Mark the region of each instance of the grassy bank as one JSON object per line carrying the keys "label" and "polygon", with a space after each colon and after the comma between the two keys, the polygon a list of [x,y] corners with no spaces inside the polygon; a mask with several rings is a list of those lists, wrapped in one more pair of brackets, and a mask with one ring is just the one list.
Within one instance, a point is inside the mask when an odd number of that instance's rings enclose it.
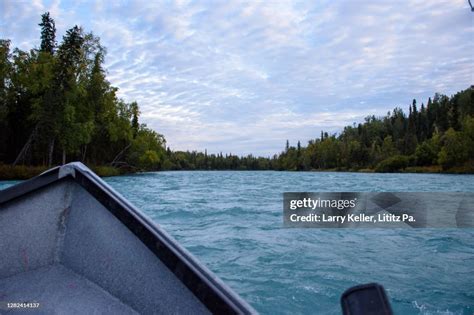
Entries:
{"label": "grassy bank", "polygon": [[367,169],[359,170],[359,172],[387,173],[427,173],[450,174],[474,174],[474,165],[470,164],[464,164],[466,165],[453,167],[447,169],[443,169],[440,165],[422,166],[410,166],[396,170],[392,171],[379,171],[372,169]]}
{"label": "grassy bank", "polygon": [[[40,174],[45,171],[49,169],[47,166],[30,166],[20,165],[14,166],[10,165],[0,164],[0,180],[22,180],[31,178]],[[89,166],[95,173],[101,177],[116,176],[124,174],[125,173],[116,168],[108,166]]]}
{"label": "grassy bank", "polygon": [[400,170],[400,172],[407,173],[432,173],[455,174],[474,174],[474,164],[472,161],[461,166],[457,166],[445,169],[438,165],[428,166],[417,166],[407,167],[404,169]]}

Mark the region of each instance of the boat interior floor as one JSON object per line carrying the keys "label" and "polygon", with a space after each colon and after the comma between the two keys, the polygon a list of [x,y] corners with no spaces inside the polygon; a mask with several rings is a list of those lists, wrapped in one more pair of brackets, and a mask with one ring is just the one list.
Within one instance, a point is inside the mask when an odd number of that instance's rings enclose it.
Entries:
{"label": "boat interior floor", "polygon": [[[31,313],[31,312],[69,314],[139,314],[129,306],[123,303],[96,284],[71,270],[61,264],[55,264],[24,272],[6,278],[0,279],[0,300],[11,303],[30,303],[41,302],[37,309],[26,309],[8,308],[5,302],[0,307],[0,314],[11,312],[17,314],[20,310]],[[24,297],[28,297],[27,301]]]}

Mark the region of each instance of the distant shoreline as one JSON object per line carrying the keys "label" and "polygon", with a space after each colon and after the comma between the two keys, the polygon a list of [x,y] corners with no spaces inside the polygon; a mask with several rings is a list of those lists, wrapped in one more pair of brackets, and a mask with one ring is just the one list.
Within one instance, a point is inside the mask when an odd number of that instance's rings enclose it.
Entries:
{"label": "distant shoreline", "polygon": [[[176,172],[183,171],[261,171],[292,172],[332,172],[336,173],[340,172],[359,173],[378,173],[405,174],[409,173],[432,174],[453,174],[457,175],[468,174],[474,174],[474,165],[469,165],[461,167],[454,167],[445,171],[438,165],[431,166],[408,167],[394,172],[378,172],[373,169],[368,168],[362,169],[323,169],[301,170],[282,170],[234,169],[192,169],[143,171],[137,171],[133,172],[129,170],[125,171],[109,166],[89,166],[99,177],[108,177],[144,173],[170,171]],[[0,164],[0,180],[25,180],[36,176],[53,167],[41,166],[31,166],[19,165],[15,166],[3,164]]]}

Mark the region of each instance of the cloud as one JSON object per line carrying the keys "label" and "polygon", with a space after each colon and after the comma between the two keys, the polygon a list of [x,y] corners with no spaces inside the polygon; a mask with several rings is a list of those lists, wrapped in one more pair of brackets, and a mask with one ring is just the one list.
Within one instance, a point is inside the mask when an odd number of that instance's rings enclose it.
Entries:
{"label": "cloud", "polygon": [[361,121],[368,114],[382,115],[396,106],[406,107],[414,97],[423,102],[436,92],[452,94],[473,84],[474,16],[464,0],[416,1],[320,1],[316,2],[274,1],[214,1],[210,2],[174,1],[161,2],[140,0],[123,2],[97,1],[27,1],[3,0],[2,35],[13,40],[13,45],[25,49],[39,45],[39,18],[43,11],[50,10],[56,20],[59,34],[76,23],[97,34],[108,51],[106,62],[109,80],[120,89],[119,96],[128,101],[139,101],[143,121],[166,136],[168,143],[173,149],[190,150],[194,149],[241,154],[271,155],[282,150],[286,139],[305,142],[319,136],[320,130],[339,132],[346,125]]}

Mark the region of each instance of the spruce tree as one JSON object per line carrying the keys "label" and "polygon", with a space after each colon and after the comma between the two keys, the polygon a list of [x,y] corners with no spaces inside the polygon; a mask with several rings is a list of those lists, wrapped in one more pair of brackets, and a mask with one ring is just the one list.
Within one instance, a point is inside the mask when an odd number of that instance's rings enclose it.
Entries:
{"label": "spruce tree", "polygon": [[38,25],[41,26],[41,41],[40,50],[43,52],[47,52],[53,55],[55,50],[56,44],[55,38],[56,34],[55,22],[50,16],[49,12],[47,12],[42,15],[42,22]]}

